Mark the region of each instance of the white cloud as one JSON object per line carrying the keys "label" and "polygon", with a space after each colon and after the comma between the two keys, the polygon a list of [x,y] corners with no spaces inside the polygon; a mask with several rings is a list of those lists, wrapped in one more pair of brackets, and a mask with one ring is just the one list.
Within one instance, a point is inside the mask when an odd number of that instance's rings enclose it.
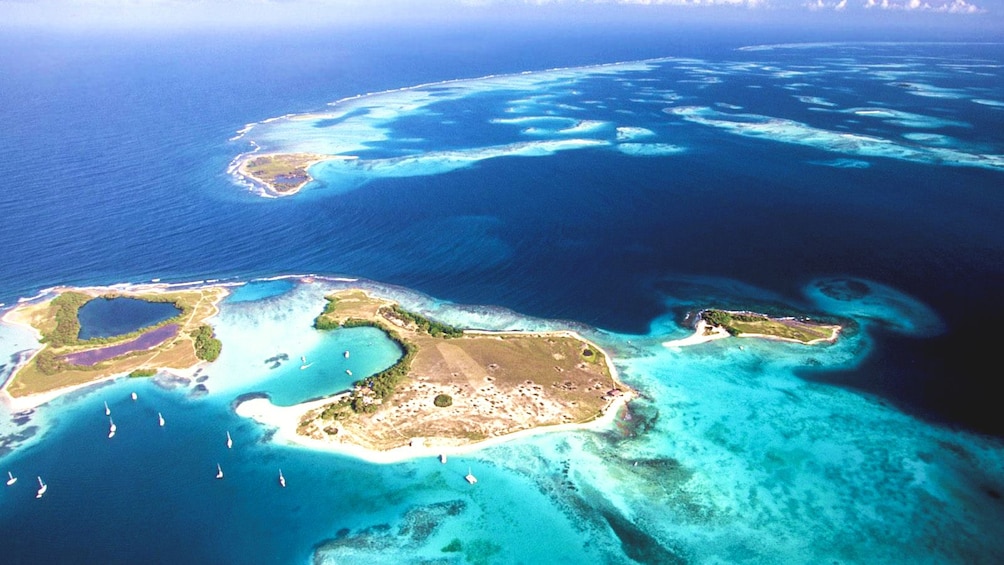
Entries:
{"label": "white cloud", "polygon": [[[864,7],[868,9],[875,8],[885,10],[894,10],[943,13],[960,14],[978,14],[987,12],[983,8],[965,1],[966,0],[954,0],[933,6],[929,3],[918,0],[905,0],[901,2],[886,0],[881,0],[881,3],[877,3],[876,0],[866,0]],[[842,0],[843,4],[847,0]]]}

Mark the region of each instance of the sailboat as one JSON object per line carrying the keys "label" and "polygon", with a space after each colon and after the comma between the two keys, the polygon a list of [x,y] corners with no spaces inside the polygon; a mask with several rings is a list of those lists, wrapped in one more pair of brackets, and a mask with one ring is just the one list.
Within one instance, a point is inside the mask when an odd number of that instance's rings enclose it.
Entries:
{"label": "sailboat", "polygon": [[468,483],[473,485],[473,484],[477,483],[477,479],[471,472],[470,466],[469,468],[469,472],[465,477],[465,479]]}
{"label": "sailboat", "polygon": [[352,374],[351,370],[347,369],[345,371],[348,376],[352,376]]}
{"label": "sailboat", "polygon": [[42,497],[46,493],[47,489],[47,485],[43,482],[40,476],[38,476],[39,488],[36,495],[37,499]]}
{"label": "sailboat", "polygon": [[442,464],[444,464],[447,462],[447,458],[446,454],[440,454],[439,459]]}
{"label": "sailboat", "polygon": [[114,437],[117,430],[117,426],[114,423],[110,416],[109,419],[110,424],[109,429],[108,438],[112,438]]}
{"label": "sailboat", "polygon": [[344,358],[348,358],[350,357],[350,353],[347,349],[344,353]]}
{"label": "sailboat", "polygon": [[311,363],[307,363],[305,356],[301,356],[301,365],[300,370],[304,370],[308,368],[313,364]]}
{"label": "sailboat", "polygon": [[232,448],[233,442],[230,434],[228,430],[227,433],[226,431],[227,440],[226,444],[228,449]]}
{"label": "sailboat", "polygon": [[218,471],[216,475],[216,479],[223,479],[224,475],[221,467],[219,463],[217,464]]}
{"label": "sailboat", "polygon": [[279,475],[278,480],[281,487],[286,487],[286,482],[281,470],[280,468],[279,470]]}
{"label": "sailboat", "polygon": [[106,416],[110,416],[110,409],[106,401],[104,402],[105,412]]}
{"label": "sailboat", "polygon": [[6,482],[7,486],[10,486],[17,482],[17,477],[14,477],[10,471],[8,471],[8,474],[9,478]]}
{"label": "sailboat", "polygon": [[131,394],[131,398],[134,402],[135,401],[139,398],[138,397],[137,393],[133,392]]}
{"label": "sailboat", "polygon": [[158,412],[159,426],[162,427],[165,425],[165,420],[160,412]]}

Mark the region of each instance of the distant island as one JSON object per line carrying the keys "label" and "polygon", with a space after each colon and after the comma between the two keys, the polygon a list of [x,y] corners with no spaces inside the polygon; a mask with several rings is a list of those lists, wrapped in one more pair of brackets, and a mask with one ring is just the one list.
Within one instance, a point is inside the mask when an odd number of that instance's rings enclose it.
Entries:
{"label": "distant island", "polygon": [[835,341],[842,329],[841,325],[821,323],[804,318],[800,319],[793,317],[770,317],[760,313],[744,311],[732,311],[717,309],[706,309],[699,312],[694,334],[686,338],[664,342],[665,346],[676,347],[687,346],[732,336],[739,337],[748,337],[787,341],[809,345]]}
{"label": "distant island", "polygon": [[391,301],[373,296],[362,290],[345,290],[327,296],[328,304],[315,321],[315,327],[323,330],[366,325],[382,329],[401,347],[402,356],[393,367],[357,382],[352,390],[336,396],[289,407],[276,407],[266,398],[249,399],[238,406],[238,413],[277,427],[288,440],[318,446],[328,446],[372,459],[384,454],[390,458],[439,453],[536,429],[573,429],[600,421],[633,395],[633,391],[619,381],[605,351],[571,331],[541,332],[494,332],[463,330],[410,313]]}
{"label": "distant island", "polygon": [[[216,315],[218,303],[228,294],[225,288],[208,286],[191,289],[172,289],[165,286],[150,285],[126,290],[112,287],[58,288],[53,291],[54,296],[38,302],[28,301],[12,309],[3,318],[4,322],[31,328],[43,346],[16,370],[4,387],[5,393],[27,407],[42,403],[63,392],[112,377],[127,374],[138,377],[155,375],[159,369],[186,370],[204,361],[213,361],[222,347],[206,320]],[[125,298],[151,303],[169,303],[177,309],[177,314],[165,320],[118,335],[80,339],[81,324],[77,313],[90,301],[100,298],[111,300]]]}
{"label": "distant island", "polygon": [[241,158],[237,171],[240,176],[274,196],[287,196],[295,194],[314,179],[309,173],[309,169],[312,165],[326,160],[341,159],[354,159],[354,157],[334,156],[309,153],[274,153],[258,155],[252,154]]}

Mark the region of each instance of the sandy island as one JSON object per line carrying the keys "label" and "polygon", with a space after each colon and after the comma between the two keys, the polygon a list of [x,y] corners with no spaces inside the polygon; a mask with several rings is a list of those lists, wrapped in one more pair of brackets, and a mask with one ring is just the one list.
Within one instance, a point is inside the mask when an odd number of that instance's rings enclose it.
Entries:
{"label": "sandy island", "polygon": [[[183,307],[183,314],[176,319],[98,344],[78,342],[56,347],[48,343],[40,343],[40,347],[14,369],[0,391],[0,400],[14,412],[29,410],[75,390],[101,382],[122,377],[137,369],[149,369],[189,378],[204,362],[197,357],[191,332],[218,313],[218,303],[229,294],[223,286],[204,286],[193,288],[189,285],[144,284],[101,287],[57,287],[32,300],[25,301],[6,313],[2,319],[4,323],[28,329],[39,340],[56,328],[54,300],[65,293],[74,293],[88,297],[112,296],[172,302]],[[70,366],[46,373],[38,367],[39,357],[45,354],[57,359],[80,353],[97,354],[141,338],[168,323],[178,326],[169,338],[147,348],[136,349],[86,367]]]}
{"label": "sandy island", "polygon": [[690,346],[730,337],[753,338],[791,342],[809,345],[835,342],[842,329],[841,325],[821,323],[805,319],[797,319],[792,317],[774,318],[753,312],[708,309],[700,312],[694,333],[689,337],[663,342],[665,347],[681,347]]}
{"label": "sandy island", "polygon": [[268,154],[250,154],[242,158],[236,171],[238,175],[273,196],[289,196],[298,193],[301,189],[314,180],[309,173],[309,168],[318,163],[329,160],[349,160],[357,158],[353,156],[337,156],[308,153],[270,153]]}
{"label": "sandy island", "polygon": [[[344,394],[289,407],[274,406],[267,398],[250,399],[237,406],[237,413],[278,429],[276,436],[295,444],[334,451],[376,462],[462,452],[541,432],[586,429],[608,425],[634,392],[620,382],[607,353],[575,332],[501,332],[465,331],[453,338],[423,328],[424,318],[401,310],[394,303],[355,289],[329,295],[329,306],[319,318],[334,323],[356,322],[381,328],[413,349],[410,366],[390,397],[379,398],[364,384]],[[436,397],[449,397],[449,406],[436,405]]]}
{"label": "sandy island", "polygon": [[329,405],[336,397],[322,399],[289,407],[275,406],[268,398],[257,398],[244,401],[236,407],[236,414],[253,419],[278,431],[274,437],[289,443],[320,450],[338,453],[375,463],[392,463],[410,459],[469,453],[488,447],[542,433],[606,429],[613,423],[619,410],[634,397],[634,393],[628,392],[623,395],[613,399],[600,417],[588,422],[573,424],[556,424],[526,429],[477,441],[464,442],[447,438],[431,437],[414,437],[407,444],[381,451],[346,441],[334,441],[332,437],[323,438],[303,435],[298,430],[304,417]]}

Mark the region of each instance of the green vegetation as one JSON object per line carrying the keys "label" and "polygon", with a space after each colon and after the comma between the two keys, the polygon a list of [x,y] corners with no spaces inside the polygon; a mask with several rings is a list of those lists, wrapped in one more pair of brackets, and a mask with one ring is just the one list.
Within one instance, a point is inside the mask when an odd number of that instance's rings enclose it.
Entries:
{"label": "green vegetation", "polygon": [[327,405],[319,416],[323,419],[332,419],[336,420],[341,419],[348,415],[351,408],[351,399],[347,398],[344,398],[338,402]]}
{"label": "green vegetation", "polygon": [[140,378],[151,377],[157,374],[157,370],[150,368],[140,368],[136,369],[129,373],[129,378]]}
{"label": "green vegetation", "polygon": [[77,314],[80,308],[92,298],[88,295],[75,292],[64,292],[52,300],[52,306],[55,310],[54,317],[56,325],[52,331],[42,336],[42,342],[47,343],[55,347],[60,347],[77,343],[79,338],[80,325]]}
{"label": "green vegetation", "polygon": [[738,335],[738,331],[732,327],[732,315],[726,311],[718,310],[706,310],[701,313],[701,317],[707,322],[713,325],[724,327],[731,335]]}
{"label": "green vegetation", "polygon": [[340,322],[335,316],[338,306],[336,297],[332,296],[325,297],[327,303],[323,311],[314,320],[313,325],[315,329],[324,331],[343,328],[362,327],[380,327],[374,322],[369,320],[358,318],[348,318]]}
{"label": "green vegetation", "polygon": [[330,315],[334,314],[337,307],[337,299],[334,297],[326,297],[327,303],[323,311],[315,319],[313,324],[315,329],[322,330],[328,330],[340,328],[342,326],[338,321],[331,318]]}
{"label": "green vegetation", "polygon": [[587,346],[581,350],[581,358],[586,362],[603,366],[606,361],[603,353],[591,347]]}
{"label": "green vegetation", "polygon": [[370,377],[356,381],[355,386],[372,391],[374,397],[383,400],[392,396],[397,386],[407,375],[410,370],[412,361],[417,351],[414,345],[403,340],[397,332],[389,331],[386,335],[401,348],[404,353],[400,359],[393,366]]}
{"label": "green vegetation", "polygon": [[[373,320],[351,317],[341,321],[335,317],[339,306],[337,297],[328,295],[325,309],[314,319],[314,327],[319,330],[326,330],[366,326],[380,328],[398,345],[403,353],[401,357],[393,366],[372,376],[355,382],[355,389],[345,404],[332,405],[323,413],[322,417],[338,418],[348,408],[357,413],[372,413],[379,409],[380,404],[391,397],[400,383],[405,379],[409,372],[417,350],[415,346],[401,337],[398,333]],[[397,320],[405,324],[411,323],[430,336],[444,338],[459,337],[463,335],[463,331],[452,326],[431,320],[403,309],[396,305],[379,308],[379,313],[386,319]]]}
{"label": "green vegetation", "polygon": [[196,356],[200,359],[211,362],[217,360],[222,348],[222,342],[215,337],[212,327],[207,324],[202,324],[195,330],[191,334],[194,339],[195,350]]}
{"label": "green vegetation", "polygon": [[435,397],[434,401],[434,405],[438,407],[448,407],[452,405],[452,397],[448,395],[444,394],[440,394]]}
{"label": "green vegetation", "polygon": [[406,310],[395,304],[381,309],[381,311],[384,315],[396,318],[407,323],[409,322],[414,324],[422,331],[433,337],[437,337],[454,338],[463,336],[463,330],[457,328],[453,326],[431,320],[420,315]]}
{"label": "green vegetation", "polygon": [[723,327],[733,336],[737,336],[745,334],[753,334],[807,343],[819,340],[828,340],[833,338],[835,330],[839,330],[840,326],[833,324],[826,324],[791,318],[771,318],[765,315],[751,312],[730,312],[712,309],[703,311],[700,316],[710,324]]}
{"label": "green vegetation", "polygon": [[94,370],[95,366],[86,366],[71,364],[55,354],[50,349],[43,349],[35,358],[35,366],[41,374],[48,376],[54,375],[63,371],[83,371]]}

